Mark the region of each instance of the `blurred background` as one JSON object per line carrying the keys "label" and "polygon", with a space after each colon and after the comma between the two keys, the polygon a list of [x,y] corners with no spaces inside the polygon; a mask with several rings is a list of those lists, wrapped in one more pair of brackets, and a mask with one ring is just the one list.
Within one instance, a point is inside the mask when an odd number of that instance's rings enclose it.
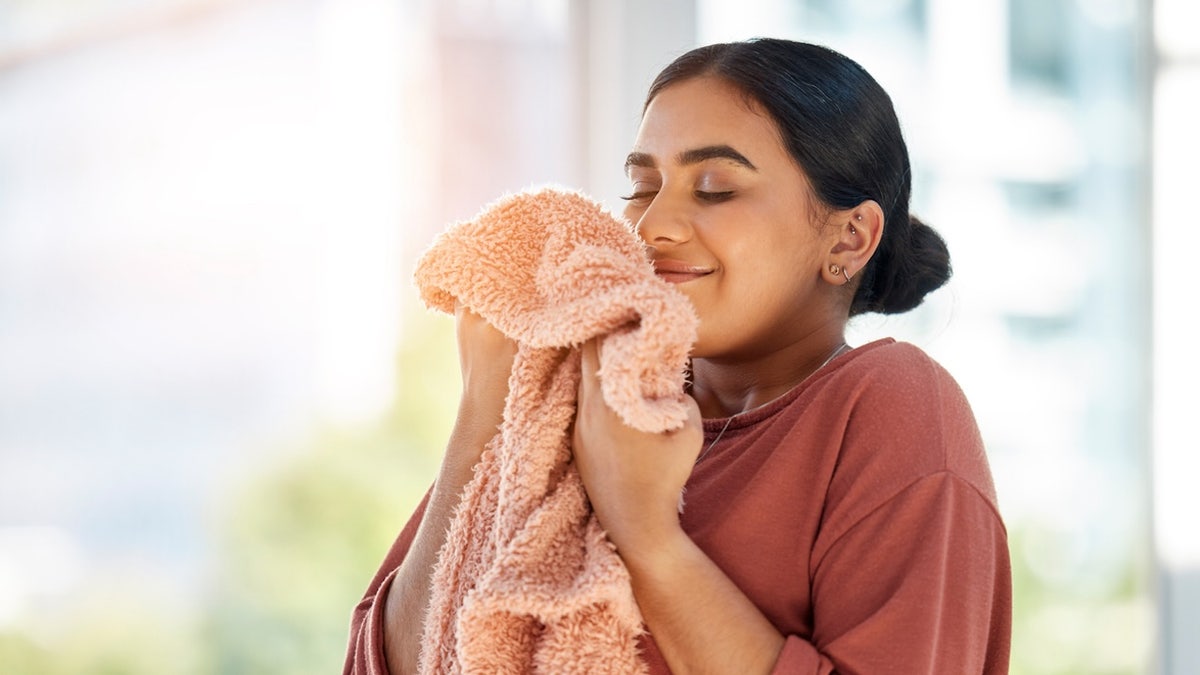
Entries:
{"label": "blurred background", "polygon": [[918,343],[954,372],[972,401],[985,436],[1010,534],[1015,578],[1014,674],[1200,673],[1200,448],[1191,425],[1200,360],[1189,339],[1187,272],[1200,239],[1194,196],[1200,181],[1200,4],[1192,0],[605,0],[0,0],[0,672],[7,674],[330,673],[341,667],[349,613],[435,471],[459,392],[451,319],[422,309],[410,280],[414,261],[436,232],[505,193],[548,181],[585,189],[615,209],[626,186],[621,169],[650,79],[674,56],[697,44],[766,35],[826,43],[864,64],[893,96],[914,158],[914,210],[948,239],[957,269],[953,281],[906,318],[857,318],[852,344],[888,334]]}

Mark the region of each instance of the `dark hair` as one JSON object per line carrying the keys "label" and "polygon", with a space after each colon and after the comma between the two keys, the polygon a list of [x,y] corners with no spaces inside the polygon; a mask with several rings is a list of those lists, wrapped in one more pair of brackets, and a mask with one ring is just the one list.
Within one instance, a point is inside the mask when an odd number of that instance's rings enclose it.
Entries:
{"label": "dark hair", "polygon": [[877,249],[868,265],[858,273],[859,284],[850,307],[850,316],[873,311],[888,314],[902,313],[919,305],[928,293],[944,285],[952,273],[946,242],[931,228],[909,214],[911,175],[908,153],[890,97],[859,64],[837,52],[821,46],[779,39],[757,38],[749,41],[708,45],[685,53],[664,69],[651,84],[646,101],[647,108],[657,94],[673,83],[705,75],[717,75],[741,90],[771,115],[790,154],[807,176],[819,201],[836,209],[852,208],[867,200],[875,200],[884,211],[886,227]]}

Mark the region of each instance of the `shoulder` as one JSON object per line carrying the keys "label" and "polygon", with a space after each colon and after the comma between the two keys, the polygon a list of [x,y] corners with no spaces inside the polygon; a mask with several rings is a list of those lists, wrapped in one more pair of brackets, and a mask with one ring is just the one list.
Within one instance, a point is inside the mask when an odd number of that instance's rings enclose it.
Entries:
{"label": "shoulder", "polygon": [[835,396],[846,403],[859,427],[887,429],[894,433],[926,435],[948,433],[956,434],[966,433],[970,438],[948,438],[943,440],[970,443],[978,442],[978,432],[973,412],[961,388],[949,372],[925,352],[915,345],[891,340],[881,340],[852,351],[841,366],[829,375],[823,394]]}
{"label": "shoulder", "polygon": [[863,506],[869,508],[869,502],[884,500],[927,478],[940,474],[949,474],[972,486],[993,509],[997,506],[994,487],[982,439],[971,407],[958,384],[946,369],[915,345],[883,339],[853,351],[827,377],[814,403],[836,412],[844,422],[836,469],[830,485],[832,499],[840,492],[865,498]]}
{"label": "shoulder", "polygon": [[879,396],[907,396],[917,393],[928,393],[946,390],[952,394],[961,396],[961,391],[949,372],[923,350],[915,345],[890,339],[883,339],[863,346],[850,352],[838,375],[861,381],[863,392]]}

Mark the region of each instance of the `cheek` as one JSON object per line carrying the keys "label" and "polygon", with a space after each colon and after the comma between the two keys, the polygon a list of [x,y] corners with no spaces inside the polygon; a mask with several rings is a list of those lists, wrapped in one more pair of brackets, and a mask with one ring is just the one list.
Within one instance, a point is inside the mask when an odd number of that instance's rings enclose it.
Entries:
{"label": "cheek", "polygon": [[737,285],[744,296],[743,301],[753,306],[766,307],[792,306],[803,302],[811,292],[815,281],[820,279],[821,258],[817,255],[815,243],[793,234],[789,236],[766,236],[758,238],[747,238],[737,244],[735,257]]}
{"label": "cheek", "polygon": [[758,276],[759,273],[781,267],[787,268],[796,264],[797,242],[791,237],[785,237],[770,228],[757,227],[753,222],[744,221],[732,227],[725,227],[709,237],[709,243],[720,259],[723,265],[741,275]]}
{"label": "cheek", "polygon": [[628,222],[630,228],[641,237],[638,228],[638,222],[641,216],[641,210],[635,206],[627,203],[622,210],[622,215]]}

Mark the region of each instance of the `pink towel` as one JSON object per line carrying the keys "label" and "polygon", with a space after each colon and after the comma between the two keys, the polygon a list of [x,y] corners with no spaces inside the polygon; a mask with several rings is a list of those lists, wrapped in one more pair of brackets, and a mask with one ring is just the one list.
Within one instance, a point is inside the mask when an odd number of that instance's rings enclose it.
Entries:
{"label": "pink towel", "polygon": [[452,314],[456,298],[519,344],[500,431],[487,446],[456,512],[434,571],[431,606],[425,622],[421,672],[428,674],[469,673],[645,673],[636,641],[643,629],[627,571],[592,514],[579,476],[570,460],[572,426],[580,376],[579,345],[599,335],[601,391],[607,403],[631,426],[651,433],[680,428],[686,417],[683,389],[686,360],[696,334],[696,317],[688,299],[654,274],[639,240],[629,227],[580,194],[546,189],[502,198],[469,222],[456,224],[441,235],[419,261],[415,276],[423,299],[429,307]]}

